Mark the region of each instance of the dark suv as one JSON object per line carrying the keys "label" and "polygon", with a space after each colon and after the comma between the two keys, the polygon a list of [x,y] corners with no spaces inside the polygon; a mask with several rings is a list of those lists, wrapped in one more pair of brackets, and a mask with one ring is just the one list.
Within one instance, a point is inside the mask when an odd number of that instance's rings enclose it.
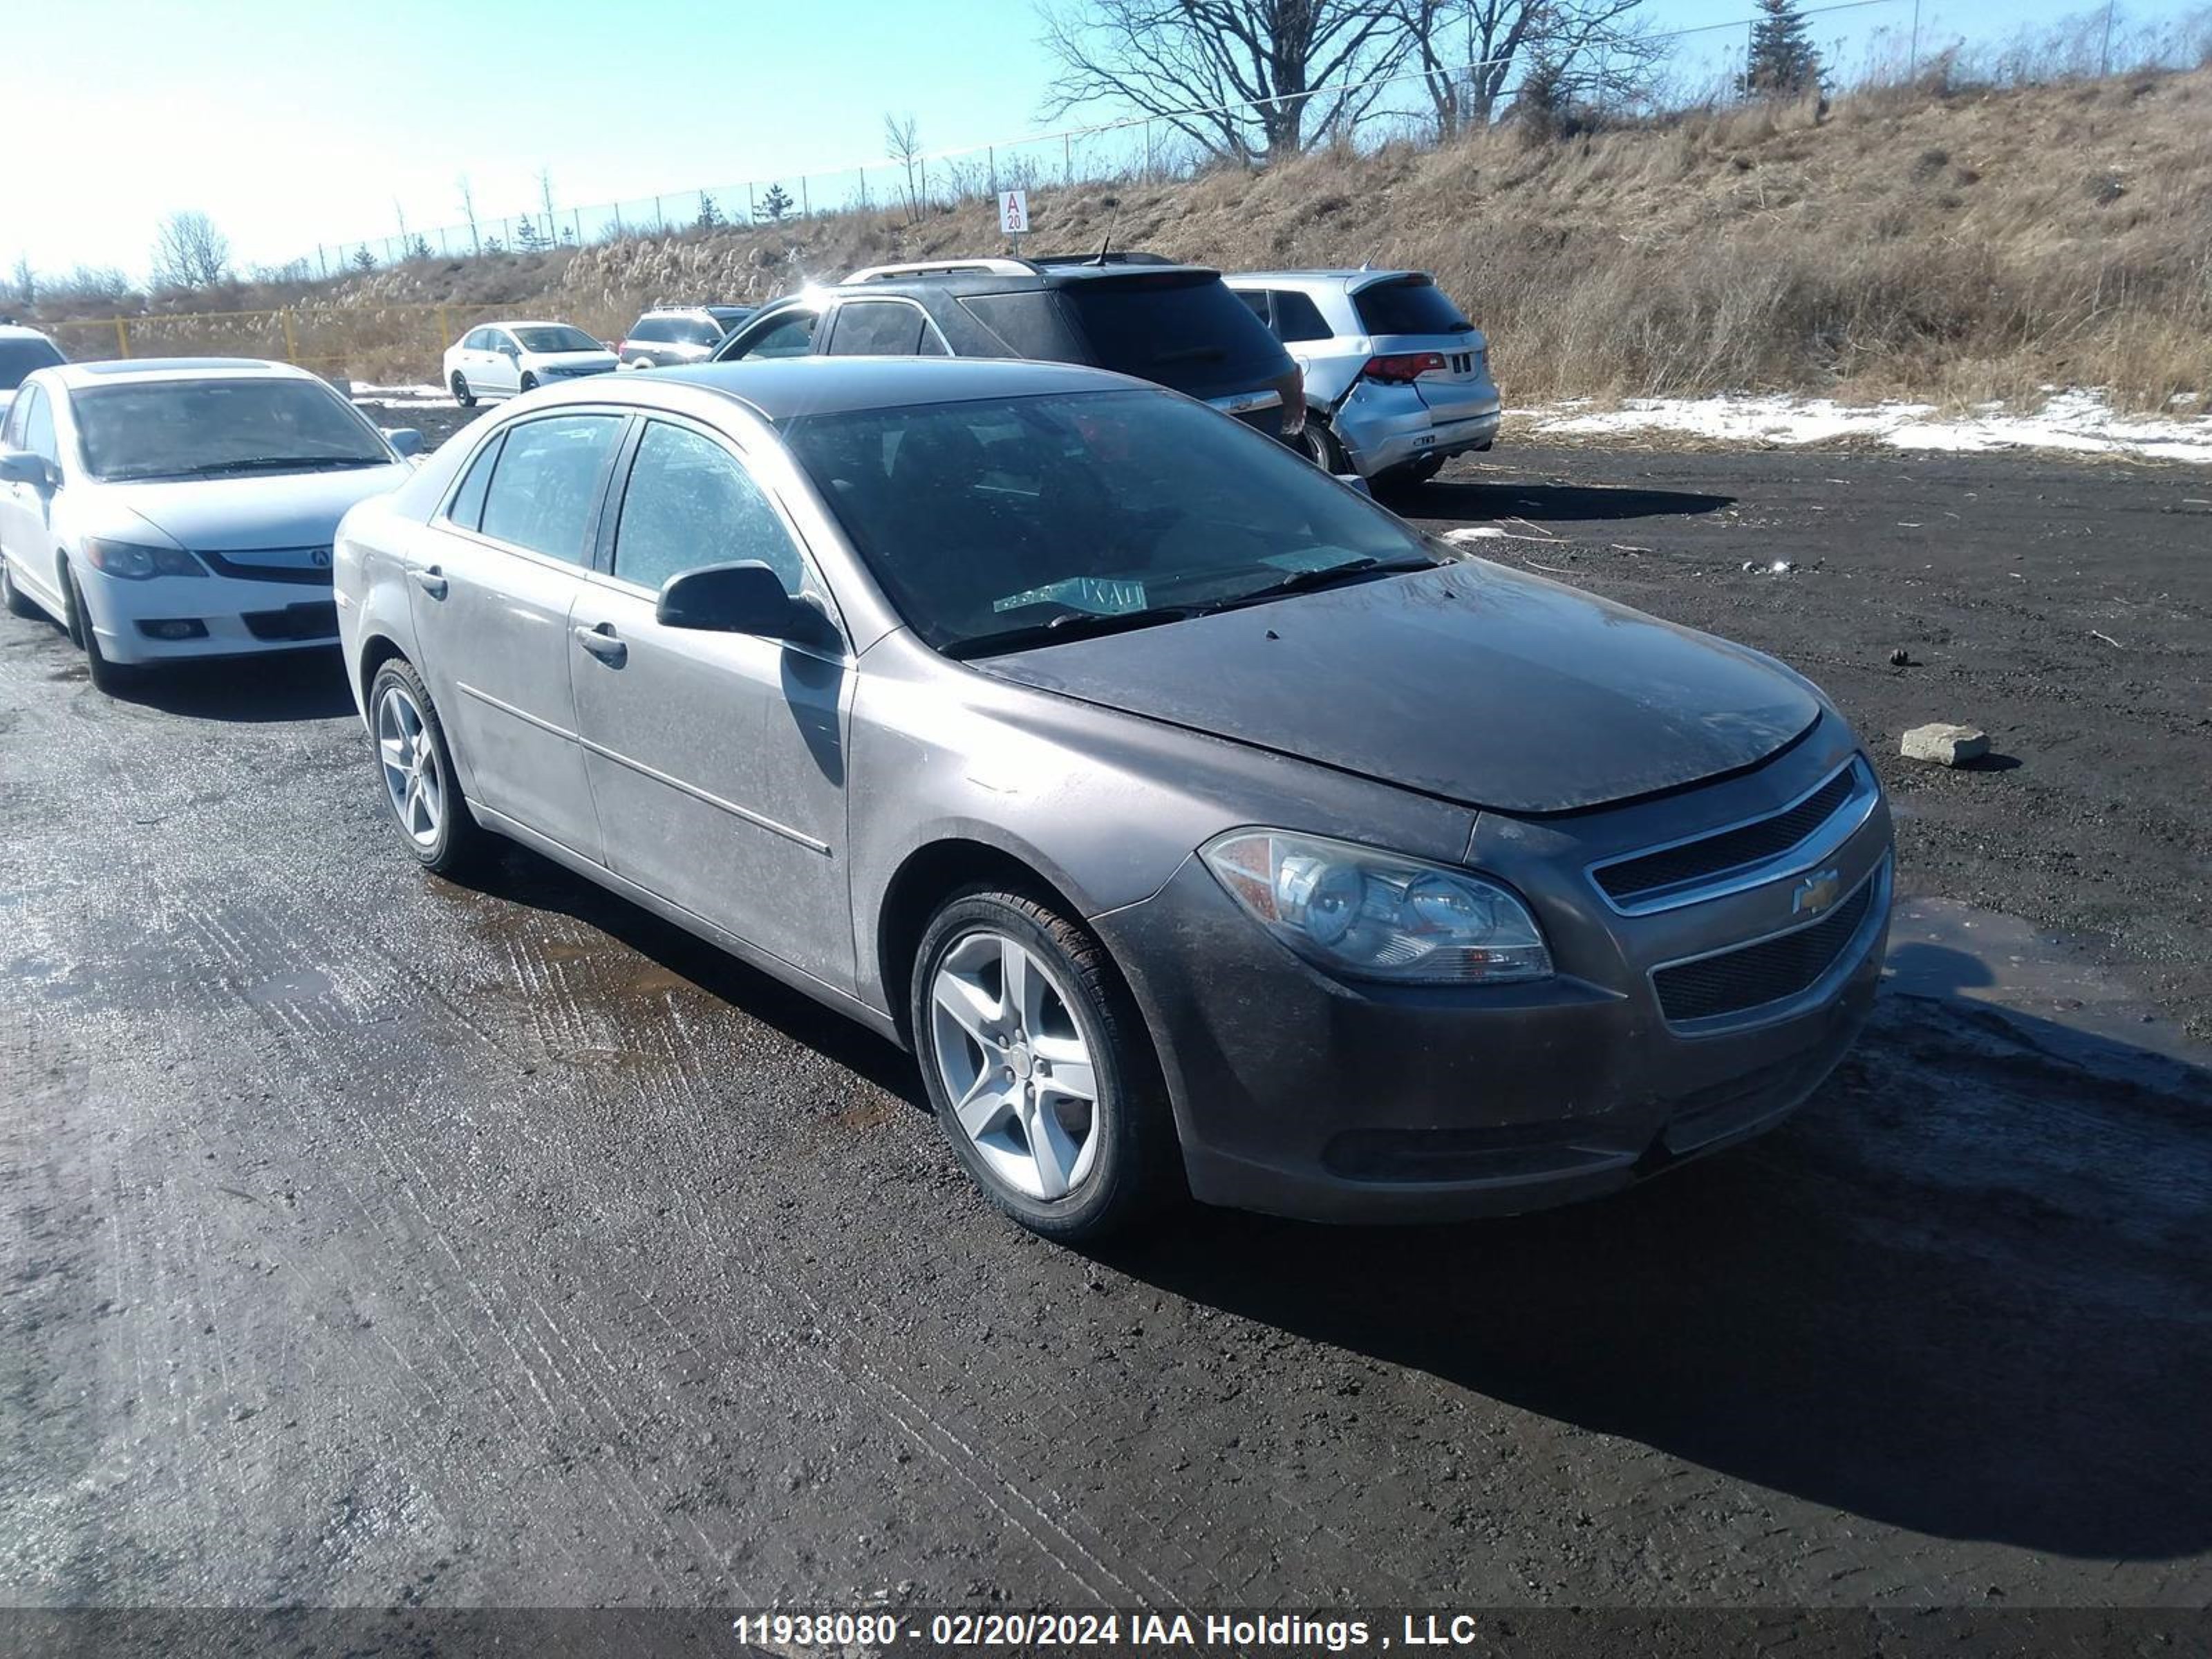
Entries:
{"label": "dark suv", "polygon": [[1281,344],[1209,268],[1174,264],[1154,256],[1127,253],[1029,260],[997,258],[869,267],[830,287],[816,287],[765,306],[721,343],[713,361],[728,362],[807,355],[1013,357],[1091,365],[1152,381],[1210,404],[1273,435],[1290,437],[1304,419],[1301,374]]}

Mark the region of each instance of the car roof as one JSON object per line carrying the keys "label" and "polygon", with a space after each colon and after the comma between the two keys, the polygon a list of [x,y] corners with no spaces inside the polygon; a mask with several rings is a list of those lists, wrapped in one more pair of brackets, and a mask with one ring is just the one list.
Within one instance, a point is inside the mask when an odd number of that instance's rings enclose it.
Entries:
{"label": "car roof", "polygon": [[[526,328],[561,327],[578,328],[578,325],[553,319],[525,318],[489,320],[471,325],[468,331],[473,331],[477,328],[495,328],[511,330]],[[579,328],[579,331],[589,332]]]}
{"label": "car roof", "polygon": [[1426,273],[1406,269],[1364,267],[1243,271],[1229,274],[1224,278],[1232,287],[1264,283],[1273,285],[1361,288],[1412,276],[1424,276]]}
{"label": "car roof", "polygon": [[316,380],[320,378],[295,366],[266,360],[211,357],[174,357],[105,360],[56,366],[40,372],[64,386],[78,389],[117,382],[191,380],[284,379]]}
{"label": "car roof", "polygon": [[1125,287],[1134,282],[1177,276],[1216,280],[1222,274],[1214,267],[1143,259],[1110,262],[1104,264],[1055,263],[1047,264],[995,258],[950,264],[944,268],[883,266],[866,268],[884,273],[854,282],[851,278],[818,285],[814,290],[843,299],[863,294],[963,291],[976,293],[1017,292],[1080,286],[1095,281]]}
{"label": "car roof", "polygon": [[809,356],[749,362],[718,363],[656,370],[649,374],[594,377],[533,396],[544,402],[601,402],[653,406],[666,395],[700,389],[741,401],[772,424],[810,415],[1025,396],[1160,389],[1151,383],[1083,366],[1006,358]]}
{"label": "car roof", "polygon": [[37,328],[9,323],[0,323],[0,338],[32,338],[50,341],[49,337]]}

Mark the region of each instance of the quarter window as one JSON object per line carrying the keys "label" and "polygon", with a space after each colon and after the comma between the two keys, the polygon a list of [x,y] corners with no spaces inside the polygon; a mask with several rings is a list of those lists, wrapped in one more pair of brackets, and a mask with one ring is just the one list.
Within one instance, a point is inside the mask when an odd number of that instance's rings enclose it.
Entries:
{"label": "quarter window", "polygon": [[58,465],[59,461],[59,453],[54,427],[51,399],[34,390],[32,406],[24,423],[23,448]]}
{"label": "quarter window", "polygon": [[629,474],[617,526],[613,574],[623,580],[656,591],[675,574],[711,565],[753,560],[769,565],[794,598],[807,588],[805,563],[772,505],[739,460],[720,444],[688,428],[655,421],[647,425]]}
{"label": "quarter window", "polygon": [[483,534],[579,566],[588,562],[587,539],[603,476],[623,434],[624,417],[612,415],[579,415],[548,417],[520,422],[508,429],[491,474],[483,504],[482,526]]}
{"label": "quarter window", "polygon": [[459,489],[456,493],[447,514],[450,522],[471,531],[480,529],[487,491],[501,446],[501,438],[495,437],[487,444],[475,459]]}

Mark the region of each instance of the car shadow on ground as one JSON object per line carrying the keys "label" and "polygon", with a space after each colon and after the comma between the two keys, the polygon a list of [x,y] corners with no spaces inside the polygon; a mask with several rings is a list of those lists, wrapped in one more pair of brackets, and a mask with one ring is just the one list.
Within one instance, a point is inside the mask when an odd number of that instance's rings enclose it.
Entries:
{"label": "car shadow on ground", "polygon": [[[910,1057],[893,1044],[851,1019],[611,891],[520,844],[501,842],[489,859],[453,886],[531,910],[562,915],[603,933],[652,963],[787,1036],[817,1052],[917,1109],[928,1111],[926,1092]],[[521,925],[521,916],[482,918],[492,928]]]}
{"label": "car shadow on ground", "polygon": [[1565,1424],[1637,1441],[1689,1463],[1885,1524],[2084,1558],[2169,1559],[2212,1545],[2203,1388],[2212,1373],[2212,1269],[2202,1243],[2212,1162],[2202,1121],[2212,1077],[2177,1069],[2171,1061],[2068,1031],[2063,1049],[2027,1023],[1946,1000],[1888,995],[1863,1043],[1804,1113],[1770,1137],[1628,1194],[1563,1211],[1452,1228],[1340,1231],[1200,1210],[1185,1230],[1103,1253],[1109,1264],[1183,1297],[1443,1380]]}
{"label": "car shadow on ground", "polygon": [[1724,495],[1641,488],[1492,482],[1456,477],[1437,479],[1423,486],[1404,489],[1388,503],[1407,518],[1473,520],[1522,518],[1536,523],[1597,522],[1707,514],[1734,506],[1736,497]]}
{"label": "car shadow on ground", "polygon": [[110,694],[117,700],[178,717],[237,723],[324,720],[355,712],[341,655],[334,647],[256,656],[177,663],[135,673]]}

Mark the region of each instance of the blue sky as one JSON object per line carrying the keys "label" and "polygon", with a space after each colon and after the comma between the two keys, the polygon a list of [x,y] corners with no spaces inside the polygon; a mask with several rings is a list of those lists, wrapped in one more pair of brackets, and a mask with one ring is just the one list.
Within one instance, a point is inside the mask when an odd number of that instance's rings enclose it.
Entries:
{"label": "blue sky", "polygon": [[[0,185],[0,269],[24,253],[42,271],[93,263],[143,275],[158,219],[176,208],[204,210],[229,236],[240,263],[276,263],[328,242],[396,231],[395,198],[413,229],[459,220],[459,175],[467,173],[483,216],[534,210],[544,168],[562,208],[879,158],[884,111],[913,112],[931,149],[975,144],[1036,130],[1050,70],[1030,0],[848,0],[821,9],[746,0],[661,0],[624,5],[575,0],[4,0],[0,30],[10,69],[0,106],[13,132],[49,136]],[[2078,0],[1922,0],[1923,35],[1987,38],[2085,9]],[[1814,20],[1815,39],[1852,58],[1875,28],[1907,27],[1914,0],[1883,3]],[[1655,26],[1674,28],[1746,16],[1750,0],[1649,0]],[[2183,9],[2182,0],[2140,0],[2127,9],[2142,17]],[[1706,51],[1741,39],[1733,31],[1699,39]]]}

